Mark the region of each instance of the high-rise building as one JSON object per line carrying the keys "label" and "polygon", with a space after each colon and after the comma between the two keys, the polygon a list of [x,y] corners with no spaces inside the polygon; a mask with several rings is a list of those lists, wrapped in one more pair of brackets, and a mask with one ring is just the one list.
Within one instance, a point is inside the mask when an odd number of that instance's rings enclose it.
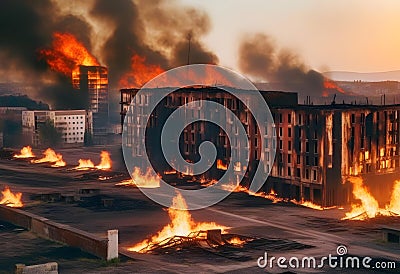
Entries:
{"label": "high-rise building", "polygon": [[[160,131],[166,118],[175,110],[182,105],[195,100],[210,100],[218,102],[231,110],[240,120],[245,127],[249,138],[249,161],[247,177],[241,184],[248,184],[260,158],[268,161],[267,165],[273,166],[263,190],[268,192],[272,189],[283,197],[299,200],[308,200],[326,206],[347,204],[353,199],[351,183],[347,183],[349,176],[361,176],[373,195],[381,202],[385,202],[392,188],[394,180],[398,179],[400,171],[400,105],[365,105],[343,104],[319,105],[298,105],[296,93],[260,91],[268,104],[274,119],[273,124],[257,129],[245,106],[236,97],[216,88],[184,88],[170,94],[162,101],[151,115],[148,124],[141,116],[143,112],[140,104],[125,118],[127,109],[137,89],[121,89],[121,122],[132,123],[135,127],[127,127],[125,145],[131,148],[132,157],[141,158],[149,154],[151,159],[156,159],[153,164],[160,174],[165,174],[172,168],[166,165],[162,167],[161,148],[154,140],[160,137]],[[232,154],[243,153],[244,149],[239,146],[230,144],[224,131],[215,126],[200,122],[192,124],[184,129],[179,145],[183,157],[190,162],[196,162],[199,158],[198,148],[201,143],[208,139],[216,145],[218,160],[206,175],[210,180],[219,177],[218,170],[222,171],[230,161]],[[140,151],[139,143],[144,140],[149,144],[156,144],[153,148],[146,146],[146,151]],[[201,108],[186,112],[188,119],[194,114],[201,118]],[[153,98],[144,94],[140,101],[145,106]]]}
{"label": "high-rise building", "polygon": [[106,67],[100,66],[85,66],[81,65],[77,71],[73,73],[72,80],[73,88],[81,92],[87,92],[88,96],[88,109],[93,113],[93,142],[97,144],[104,144],[107,134],[109,112],[108,91],[108,71]]}

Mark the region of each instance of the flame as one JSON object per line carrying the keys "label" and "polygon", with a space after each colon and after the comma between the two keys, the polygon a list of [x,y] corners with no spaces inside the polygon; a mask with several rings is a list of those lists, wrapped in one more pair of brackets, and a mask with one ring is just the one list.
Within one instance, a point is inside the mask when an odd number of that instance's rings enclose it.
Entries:
{"label": "flame", "polygon": [[224,162],[220,159],[217,159],[217,169],[223,170],[227,170],[228,169],[228,165],[223,163]]}
{"label": "flame", "polygon": [[44,49],[40,51],[41,58],[45,59],[48,64],[52,70],[62,73],[68,76],[71,76],[73,72],[77,71],[79,65],[92,66],[97,66],[100,64],[97,60],[85,47],[76,37],[69,33],[55,32],[53,35],[53,40],[52,45],[50,49]]}
{"label": "flame", "polygon": [[23,147],[20,151],[20,154],[17,154],[12,157],[16,158],[34,158],[35,156],[32,151],[32,148],[29,146],[25,146],[27,147]]}
{"label": "flame", "polygon": [[240,245],[240,246],[244,244],[245,243],[247,242],[244,240],[242,240],[238,237],[234,237],[226,241],[230,244],[233,245]]}
{"label": "flame", "polygon": [[[170,223],[162,228],[158,233],[150,238],[143,241],[127,249],[130,251],[143,252],[147,251],[146,247],[150,244],[158,243],[165,239],[175,236],[187,236],[193,232],[209,230],[214,229],[221,229],[223,233],[229,228],[215,223],[216,222],[205,222],[197,223],[193,220],[191,215],[187,209],[187,205],[182,195],[178,192],[176,197],[174,197],[172,203],[172,207],[168,208],[168,214],[170,218]],[[184,210],[174,209],[176,208],[180,208]]]}
{"label": "flame", "polygon": [[221,186],[222,189],[227,191],[236,192],[243,192],[249,194],[249,195],[264,198],[270,200],[274,203],[276,203],[284,201],[284,199],[277,196],[277,195],[273,189],[268,193],[262,192],[255,192],[251,191],[247,188],[239,184],[226,184]]}
{"label": "flame", "polygon": [[122,182],[116,184],[116,186],[136,186],[146,188],[156,188],[160,187],[160,178],[157,176],[153,176],[150,167],[147,171],[146,174],[142,174],[142,173],[140,169],[141,168],[135,167],[133,172],[131,175],[132,179],[122,181]]}
{"label": "flame", "polygon": [[394,185],[391,197],[390,203],[387,207],[387,210],[396,214],[400,215],[400,180],[396,180]]}
{"label": "flame", "polygon": [[19,192],[15,194],[13,194],[10,190],[8,186],[5,186],[4,190],[1,192],[3,196],[1,200],[0,199],[0,204],[3,204],[10,207],[22,207],[23,205],[22,200],[21,202],[22,197],[22,193]]}
{"label": "flame", "polygon": [[[325,208],[319,205],[315,204],[310,201],[304,201],[304,200],[300,202],[299,202],[295,200],[291,200],[292,203],[302,206],[317,210],[321,210],[321,211],[329,208]],[[333,206],[332,208],[334,208]]]}
{"label": "flame", "polygon": [[146,58],[138,55],[134,54],[131,59],[131,71],[124,74],[119,82],[120,87],[135,87],[139,88],[152,79],[160,74],[164,72],[164,71],[160,66],[156,65],[146,64]]}
{"label": "flame", "polygon": [[112,166],[112,162],[109,153],[106,151],[102,151],[101,154],[101,161],[99,165],[95,166],[97,169],[106,170],[110,170]]}
{"label": "flame", "polygon": [[73,169],[82,170],[94,169],[95,167],[93,163],[90,159],[79,159],[78,164],[79,162],[79,165]]}
{"label": "flame", "polygon": [[64,162],[61,154],[57,154],[53,149],[49,148],[43,153],[44,157],[42,158],[37,160],[33,160],[30,162],[35,163],[43,163],[48,162],[53,163],[52,167],[61,167],[66,166],[65,160]]}
{"label": "flame", "polygon": [[343,94],[345,93],[343,89],[338,86],[333,80],[326,78],[325,78],[323,83],[323,87],[324,89],[322,93],[322,96],[325,97],[329,96],[329,92],[331,91],[336,92],[336,91],[341,93]]}
{"label": "flame", "polygon": [[353,186],[353,194],[356,199],[360,200],[361,204],[352,204],[351,207],[352,207],[351,211],[346,213],[342,220],[352,219],[353,220],[364,220],[368,218],[373,218],[377,216],[390,216],[396,214],[398,214],[397,207],[399,203],[398,196],[399,198],[400,185],[396,182],[393,191],[391,200],[390,205],[386,207],[388,209],[383,209],[379,207],[379,203],[371,194],[368,190],[363,184],[363,181],[361,177],[350,177],[349,180]]}

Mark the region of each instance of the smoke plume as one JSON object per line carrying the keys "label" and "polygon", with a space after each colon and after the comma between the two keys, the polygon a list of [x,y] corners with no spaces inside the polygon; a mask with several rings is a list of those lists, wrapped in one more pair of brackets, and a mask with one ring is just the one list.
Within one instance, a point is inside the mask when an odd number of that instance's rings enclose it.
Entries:
{"label": "smoke plume", "polygon": [[255,34],[245,37],[241,42],[239,48],[239,66],[241,71],[260,80],[267,81],[275,88],[290,91],[298,91],[302,96],[309,95],[313,95],[322,96],[325,89],[324,85],[325,79],[322,74],[314,70],[309,69],[300,59],[297,55],[287,50],[278,50],[271,38],[263,34]]}

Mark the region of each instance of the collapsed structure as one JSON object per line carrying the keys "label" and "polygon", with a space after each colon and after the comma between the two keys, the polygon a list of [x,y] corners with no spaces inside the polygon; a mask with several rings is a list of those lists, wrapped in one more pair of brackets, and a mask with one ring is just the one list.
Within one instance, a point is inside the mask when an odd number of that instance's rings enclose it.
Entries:
{"label": "collapsed structure", "polygon": [[[121,122],[134,123],[137,130],[126,131],[124,141],[131,150],[132,157],[140,158],[148,155],[163,155],[158,146],[147,147],[147,151],[139,151],[139,146],[129,140],[145,140],[149,145],[160,136],[160,129],[164,120],[176,109],[189,102],[199,100],[213,100],[231,110],[240,120],[245,127],[249,140],[249,166],[243,167],[247,169],[246,179],[241,182],[245,185],[249,183],[260,159],[264,159],[273,168],[264,186],[264,191],[275,190],[279,196],[299,200],[306,200],[326,206],[349,204],[353,198],[351,184],[347,183],[348,176],[362,176],[366,184],[377,199],[383,203],[389,199],[392,184],[400,168],[399,149],[399,125],[400,105],[368,105],[336,104],[324,105],[298,104],[297,93],[270,91],[260,91],[269,106],[274,118],[274,124],[267,125],[262,129],[258,129],[254,119],[245,106],[239,99],[217,87],[189,87],[180,89],[168,95],[153,112],[148,122],[140,118],[140,105],[132,113],[138,117],[125,117],[129,104],[139,89],[121,89]],[[218,178],[230,161],[231,154],[242,153],[243,149],[232,140],[233,146],[223,130],[205,122],[196,122],[185,128],[179,144],[183,155],[187,161],[195,162],[199,159],[198,147],[205,139],[212,142],[217,146],[218,159],[214,165],[205,175],[209,179]],[[166,164],[156,164],[157,172],[166,175],[172,168]],[[201,107],[186,115],[198,115],[201,119]],[[143,106],[153,99],[149,96],[143,96]],[[252,100],[252,95],[248,92],[248,100]]]}

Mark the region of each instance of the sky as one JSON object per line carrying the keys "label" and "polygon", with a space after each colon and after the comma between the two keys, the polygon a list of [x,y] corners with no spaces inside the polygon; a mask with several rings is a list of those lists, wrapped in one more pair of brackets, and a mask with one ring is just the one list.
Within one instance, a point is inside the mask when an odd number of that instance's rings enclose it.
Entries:
{"label": "sky", "polygon": [[237,53],[238,41],[248,34],[260,32],[270,36],[280,48],[289,49],[297,54],[311,68],[321,71],[341,70],[345,71],[368,72],[390,71],[400,69],[400,1],[396,0],[323,0],[236,0],[224,1],[202,0],[181,0],[182,3],[204,9],[211,18],[212,27],[209,33],[201,40],[219,56],[220,64],[232,68],[237,68]]}

